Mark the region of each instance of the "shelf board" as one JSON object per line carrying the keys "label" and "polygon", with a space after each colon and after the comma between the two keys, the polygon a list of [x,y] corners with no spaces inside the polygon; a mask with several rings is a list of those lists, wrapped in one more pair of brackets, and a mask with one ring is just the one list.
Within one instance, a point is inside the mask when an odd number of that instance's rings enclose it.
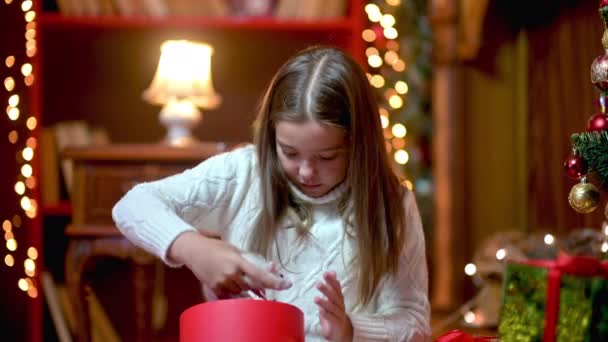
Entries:
{"label": "shelf board", "polygon": [[218,18],[184,17],[157,17],[135,16],[131,17],[109,16],[66,16],[56,13],[44,13],[37,18],[43,26],[61,27],[104,28],[121,28],[125,29],[134,28],[150,29],[165,28],[200,28],[237,30],[284,31],[318,32],[329,31],[342,31],[348,34],[356,25],[348,18],[317,20],[313,21],[304,20],[281,19],[270,17],[242,18],[234,17]]}
{"label": "shelf board", "polygon": [[62,201],[52,205],[47,205],[43,206],[41,212],[43,216],[68,216],[72,215],[72,207],[71,202],[67,201]]}

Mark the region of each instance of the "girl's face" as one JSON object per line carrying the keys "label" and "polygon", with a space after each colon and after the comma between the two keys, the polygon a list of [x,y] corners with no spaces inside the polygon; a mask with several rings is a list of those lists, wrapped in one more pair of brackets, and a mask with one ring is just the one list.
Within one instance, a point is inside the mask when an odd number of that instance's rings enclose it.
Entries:
{"label": "girl's face", "polygon": [[303,123],[298,123],[287,121],[279,121],[276,126],[276,148],[280,163],[289,180],[294,184],[305,194],[311,197],[320,197],[326,194],[344,180],[348,163],[348,155],[346,145],[346,135],[343,129],[333,126],[320,123],[311,120]]}

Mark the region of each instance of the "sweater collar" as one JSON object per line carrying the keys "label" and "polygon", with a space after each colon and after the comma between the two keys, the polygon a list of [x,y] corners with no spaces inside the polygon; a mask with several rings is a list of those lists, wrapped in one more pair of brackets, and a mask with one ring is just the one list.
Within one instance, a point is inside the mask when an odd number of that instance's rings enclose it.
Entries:
{"label": "sweater collar", "polygon": [[335,187],[326,194],[320,197],[311,197],[305,194],[296,187],[292,182],[288,182],[290,190],[295,197],[300,201],[315,205],[320,205],[330,203],[335,201],[341,197],[346,191],[347,186],[346,182],[342,182],[342,183]]}

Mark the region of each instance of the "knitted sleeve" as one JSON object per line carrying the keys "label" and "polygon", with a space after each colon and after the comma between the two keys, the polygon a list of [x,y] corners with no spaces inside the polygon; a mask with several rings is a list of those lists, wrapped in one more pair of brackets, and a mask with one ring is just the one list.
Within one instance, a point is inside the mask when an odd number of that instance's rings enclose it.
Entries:
{"label": "knitted sleeve", "polygon": [[428,274],[425,251],[425,241],[420,217],[413,193],[409,192],[405,195],[404,203],[407,228],[406,243],[400,259],[400,268],[397,275],[386,279],[379,290],[378,301],[378,309],[375,314],[349,314],[353,327],[354,341],[375,341],[414,342],[430,340],[430,307],[428,299]]}
{"label": "knitted sleeve", "polygon": [[223,231],[230,223],[242,202],[249,176],[253,168],[254,150],[251,146],[237,150],[217,155],[182,173],[156,181],[138,184],[126,193],[114,206],[112,214],[116,226],[132,243],[159,257],[170,266],[181,266],[167,258],[168,249],[177,236],[184,232],[197,229],[222,235]]}

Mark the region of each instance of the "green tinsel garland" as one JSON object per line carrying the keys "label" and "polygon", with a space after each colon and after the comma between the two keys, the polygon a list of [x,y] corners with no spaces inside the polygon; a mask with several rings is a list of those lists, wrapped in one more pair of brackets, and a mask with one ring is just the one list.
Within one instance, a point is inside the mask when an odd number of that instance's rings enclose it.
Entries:
{"label": "green tinsel garland", "polygon": [[608,191],[608,131],[596,131],[590,132],[576,133],[571,136],[572,146],[582,158],[586,161],[588,168],[588,172],[594,172],[599,179],[603,188]]}

